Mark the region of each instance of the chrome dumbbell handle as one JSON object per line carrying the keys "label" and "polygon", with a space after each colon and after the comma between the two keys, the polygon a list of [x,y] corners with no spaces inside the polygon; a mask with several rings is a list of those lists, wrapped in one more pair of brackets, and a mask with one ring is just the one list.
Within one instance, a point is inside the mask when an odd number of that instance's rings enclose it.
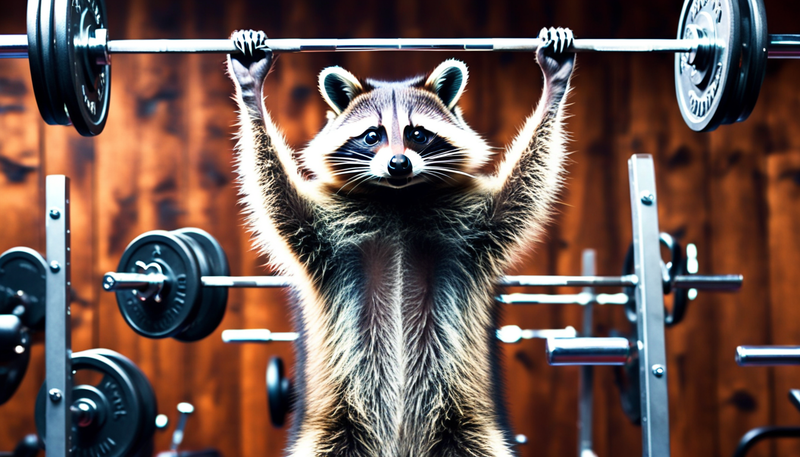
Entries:
{"label": "chrome dumbbell handle", "polygon": [[222,331],[222,341],[225,343],[265,343],[277,341],[282,341],[287,342],[296,340],[298,337],[298,332],[273,332],[267,329],[230,329]]}
{"label": "chrome dumbbell handle", "polygon": [[556,366],[587,365],[625,365],[630,357],[630,344],[627,338],[615,337],[602,338],[598,337],[587,337],[585,338],[548,338],[546,347],[548,364]]}
{"label": "chrome dumbbell handle", "polygon": [[739,346],[736,350],[736,362],[741,366],[764,366],[787,365],[800,365],[800,346]]}

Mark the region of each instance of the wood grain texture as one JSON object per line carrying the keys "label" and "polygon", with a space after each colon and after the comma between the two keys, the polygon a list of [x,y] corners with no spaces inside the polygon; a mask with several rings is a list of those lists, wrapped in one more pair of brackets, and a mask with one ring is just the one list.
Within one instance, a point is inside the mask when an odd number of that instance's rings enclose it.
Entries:
{"label": "wood grain texture", "polygon": [[[511,274],[579,274],[582,249],[596,248],[599,274],[618,274],[631,236],[626,159],[633,153],[651,153],[656,159],[661,230],[698,245],[702,273],[744,273],[745,287],[740,294],[700,294],[681,325],[667,330],[672,455],[730,456],[742,433],[754,426],[800,424],[800,415],[786,400],[787,389],[800,387],[795,368],[739,368],[733,360],[736,344],[800,344],[798,300],[800,207],[799,64],[771,61],[758,105],[748,122],[705,135],[692,132],[684,125],[675,102],[670,55],[580,55],[574,81],[568,126],[572,136],[568,181],[557,214],[542,243]],[[226,318],[215,333],[199,344],[145,340],[123,322],[113,296],[100,291],[102,273],[115,269],[126,244],[143,231],[194,226],[207,230],[223,244],[234,275],[268,274],[267,261],[251,248],[250,235],[243,229],[233,167],[235,111],[222,55],[118,55],[113,57],[112,104],[106,131],[96,139],[83,139],[70,129],[44,126],[38,115],[25,61],[0,61],[0,251],[20,244],[44,250],[43,174],[66,173],[73,179],[74,348],[107,347],[133,358],[154,383],[161,411],[176,420],[175,404],[190,400],[197,408],[187,427],[185,449],[218,448],[227,456],[279,456],[286,441],[285,431],[273,429],[268,420],[264,376],[269,356],[281,355],[291,371],[293,356],[290,344],[225,346],[219,338],[223,328],[269,328],[276,331],[292,330],[286,293],[280,290],[231,290]],[[275,1],[122,0],[108,3],[111,38],[221,38],[240,28],[264,29],[271,37],[446,37],[535,36],[543,26],[570,26],[579,37],[673,37],[680,12],[676,1],[576,0],[571,2],[495,0]],[[450,56],[466,61],[471,78],[462,102],[467,121],[499,148],[511,140],[541,94],[541,75],[532,55],[476,53],[348,53],[280,56],[266,85],[266,104],[293,147],[300,148],[323,126],[325,106],[315,87],[319,70],[337,64],[360,76],[394,79],[425,73]],[[547,366],[543,341],[527,341],[501,350],[513,431],[528,436],[529,444],[518,447],[521,457],[576,455],[578,369]],[[599,457],[640,455],[640,432],[621,412],[612,369],[595,370],[595,448]],[[10,449],[23,434],[33,432],[33,401],[43,378],[43,347],[37,343],[28,375],[15,398],[0,408],[0,450]],[[504,309],[503,322],[529,328],[581,327],[579,307],[517,306]],[[795,1],[766,0],[771,33],[794,31],[800,7]],[[25,3],[15,0],[4,6],[0,27],[2,33],[25,33]],[[595,334],[628,326],[621,308],[595,307]],[[800,441],[760,444],[750,455],[762,457],[798,454]],[[169,433],[158,433],[155,449],[167,449]]]}

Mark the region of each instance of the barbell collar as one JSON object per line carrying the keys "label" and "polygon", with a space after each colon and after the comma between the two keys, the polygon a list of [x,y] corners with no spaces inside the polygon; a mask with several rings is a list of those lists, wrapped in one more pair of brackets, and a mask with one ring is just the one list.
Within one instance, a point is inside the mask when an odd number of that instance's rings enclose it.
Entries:
{"label": "barbell collar", "polygon": [[739,366],[767,366],[790,365],[800,365],[800,346],[739,346],[736,350],[736,361]]}
{"label": "barbell collar", "polygon": [[630,355],[630,344],[627,338],[615,337],[606,338],[590,337],[581,337],[577,338],[548,338],[546,346],[548,364],[555,366],[594,365],[624,365],[628,362]]}

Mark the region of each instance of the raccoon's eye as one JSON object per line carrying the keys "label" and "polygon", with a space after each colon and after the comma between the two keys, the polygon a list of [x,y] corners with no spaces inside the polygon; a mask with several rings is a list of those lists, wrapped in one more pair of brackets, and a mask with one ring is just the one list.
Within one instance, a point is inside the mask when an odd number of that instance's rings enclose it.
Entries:
{"label": "raccoon's eye", "polygon": [[369,130],[364,136],[363,139],[366,144],[371,146],[377,144],[380,140],[380,135],[377,131],[373,130]]}
{"label": "raccoon's eye", "polygon": [[428,137],[425,130],[421,129],[413,129],[409,134],[409,138],[415,142],[422,144],[428,142]]}

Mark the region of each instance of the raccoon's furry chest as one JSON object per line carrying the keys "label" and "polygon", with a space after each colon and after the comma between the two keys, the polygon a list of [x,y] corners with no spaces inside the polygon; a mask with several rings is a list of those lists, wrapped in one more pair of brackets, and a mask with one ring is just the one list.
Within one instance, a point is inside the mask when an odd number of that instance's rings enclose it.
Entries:
{"label": "raccoon's furry chest", "polygon": [[[424,455],[432,451],[419,449],[420,443],[437,443],[442,418],[494,421],[497,407],[486,394],[497,390],[495,375],[486,370],[495,364],[493,336],[497,310],[493,301],[494,283],[498,272],[486,258],[491,250],[481,227],[481,209],[463,198],[422,197],[401,203],[390,201],[340,201],[341,208],[326,206],[327,218],[316,221],[317,243],[325,252],[309,253],[305,264],[317,290],[322,313],[329,318],[317,328],[304,328],[303,334],[317,336],[317,342],[304,340],[299,344],[329,348],[331,370],[326,383],[333,386],[327,407],[334,413],[322,430],[350,430],[359,435],[358,442],[377,447],[364,450],[367,455]],[[320,354],[312,346],[301,352]],[[299,309],[309,309],[308,302]],[[432,435],[421,439],[420,433]]]}

